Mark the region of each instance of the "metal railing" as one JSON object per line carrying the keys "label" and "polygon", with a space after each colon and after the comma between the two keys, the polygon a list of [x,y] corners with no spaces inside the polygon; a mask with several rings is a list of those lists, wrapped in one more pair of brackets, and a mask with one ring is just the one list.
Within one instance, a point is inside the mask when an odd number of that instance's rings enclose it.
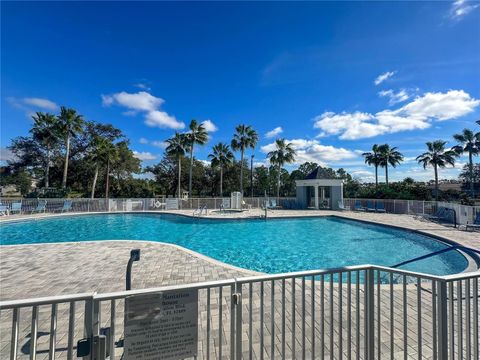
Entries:
{"label": "metal railing", "polygon": [[[158,197],[156,198],[114,198],[108,199],[100,198],[90,199],[86,198],[60,199],[0,198],[0,204],[10,209],[15,208],[12,204],[21,202],[21,210],[12,213],[35,213],[39,202],[46,200],[46,208],[40,212],[55,213],[65,212],[64,207],[66,201],[71,201],[71,206],[66,212],[90,212],[131,211],[136,212],[165,210],[166,197]],[[474,222],[477,213],[480,213],[480,206],[470,206],[453,203],[429,201],[385,199],[355,199],[345,198],[344,203],[345,209],[354,210],[356,201],[360,203],[363,207],[367,207],[369,201],[376,208],[381,202],[387,213],[418,215],[426,216],[432,215],[441,207],[454,210],[457,223],[461,225],[470,224]],[[194,210],[205,206],[211,210],[219,210],[224,200],[229,198],[198,198],[178,199],[179,209]],[[295,198],[291,197],[276,198],[272,197],[243,197],[244,209],[254,208],[259,210],[268,199],[275,199],[278,207],[288,209],[295,209]],[[320,207],[330,208],[330,199],[324,199],[325,203],[319,202]]]}
{"label": "metal railing", "polygon": [[[378,266],[365,265],[342,268],[260,276],[103,294],[84,294],[15,301],[0,302],[0,317],[2,329],[2,346],[0,353],[2,359],[49,357],[49,359],[74,359],[76,354],[75,344],[82,338],[92,338],[101,334],[108,334],[105,354],[96,354],[97,360],[107,354],[109,359],[120,359],[123,353],[124,323],[124,304],[126,297],[175,290],[198,290],[198,359],[272,359],[276,357],[284,359],[401,359],[479,359],[479,272],[445,276],[436,276]],[[85,359],[94,359],[91,354]]]}

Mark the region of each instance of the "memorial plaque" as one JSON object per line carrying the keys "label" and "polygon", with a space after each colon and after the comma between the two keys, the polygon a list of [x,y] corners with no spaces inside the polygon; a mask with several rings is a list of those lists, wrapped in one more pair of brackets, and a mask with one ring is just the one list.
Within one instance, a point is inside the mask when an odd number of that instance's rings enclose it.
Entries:
{"label": "memorial plaque", "polygon": [[151,360],[155,359],[176,360],[196,356],[197,352],[198,330],[198,290],[175,290],[143,295],[135,295],[127,297],[125,301],[125,327],[124,360]]}

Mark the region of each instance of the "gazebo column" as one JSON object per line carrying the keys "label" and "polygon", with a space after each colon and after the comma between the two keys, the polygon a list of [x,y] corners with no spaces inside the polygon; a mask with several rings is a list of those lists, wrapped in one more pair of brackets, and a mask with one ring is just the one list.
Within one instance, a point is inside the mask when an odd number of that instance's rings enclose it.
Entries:
{"label": "gazebo column", "polygon": [[319,200],[318,196],[319,194],[318,189],[318,185],[316,185],[314,186],[315,192],[314,191],[315,195],[315,209],[319,209]]}
{"label": "gazebo column", "polygon": [[322,206],[323,208],[323,204],[325,200],[325,187],[322,186],[321,188],[321,192]]}

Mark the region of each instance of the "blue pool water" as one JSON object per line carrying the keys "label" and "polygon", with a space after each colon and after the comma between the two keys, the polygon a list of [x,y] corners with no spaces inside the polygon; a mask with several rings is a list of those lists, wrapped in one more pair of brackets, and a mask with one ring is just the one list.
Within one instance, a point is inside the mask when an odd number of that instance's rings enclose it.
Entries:
{"label": "blue pool water", "polygon": [[[160,214],[112,214],[108,215],[89,215],[65,217],[1,224],[1,235],[0,244],[5,245],[117,239],[130,240],[150,240],[176,244],[229,264],[257,271],[272,273],[338,267],[350,265],[371,264],[390,266],[415,257],[445,248],[447,245],[432,238],[415,233],[387,227],[332,217],[262,220],[233,220],[193,219],[180,216]],[[467,268],[467,261],[459,252],[451,251],[422,261],[404,266],[405,269],[440,275],[456,273]]]}

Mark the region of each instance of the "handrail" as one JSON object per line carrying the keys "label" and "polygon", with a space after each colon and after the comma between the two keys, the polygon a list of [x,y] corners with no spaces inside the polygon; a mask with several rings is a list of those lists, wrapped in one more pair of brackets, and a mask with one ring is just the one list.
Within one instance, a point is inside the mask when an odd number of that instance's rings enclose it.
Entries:
{"label": "handrail", "polygon": [[[259,281],[275,280],[285,278],[295,278],[307,276],[330,275],[355,271],[373,270],[377,270],[394,273],[401,275],[410,276],[438,281],[447,281],[480,277],[480,272],[464,273],[441,276],[382,266],[366,264],[364,265],[359,265],[328,269],[311,270],[294,272],[277,274],[265,274],[232,279],[218,280],[187,284],[165,286],[152,288],[106,293],[101,294],[93,293],[87,293],[66,295],[14,300],[0,301],[0,310],[10,309],[36,305],[59,303],[92,299],[102,301],[100,300],[120,299],[126,296],[153,293],[170,290],[177,290],[190,288],[201,289],[219,286],[226,286],[234,284],[235,282],[244,283]],[[458,246],[466,251],[472,251],[480,254],[479,250]]]}
{"label": "handrail", "polygon": [[397,268],[404,265],[431,257],[444,253],[455,250],[459,249],[468,252],[470,251],[475,253],[480,254],[480,251],[472,248],[470,248],[463,246],[457,245],[455,245],[444,249],[433,252],[411,259],[402,262],[391,266],[389,267],[393,268]]}

